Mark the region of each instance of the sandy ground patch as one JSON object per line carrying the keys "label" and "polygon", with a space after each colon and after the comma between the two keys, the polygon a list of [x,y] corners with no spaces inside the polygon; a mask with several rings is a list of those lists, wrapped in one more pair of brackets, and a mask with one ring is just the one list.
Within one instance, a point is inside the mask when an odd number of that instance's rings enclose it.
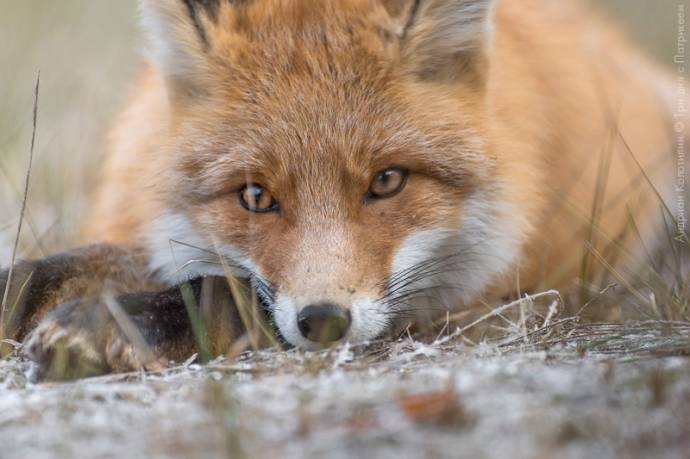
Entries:
{"label": "sandy ground patch", "polygon": [[319,354],[269,351],[246,354],[234,361],[218,361],[204,367],[192,364],[160,374],[136,374],[88,379],[72,383],[30,383],[31,365],[16,356],[0,362],[0,458],[103,457],[153,458],[158,457],[396,457],[543,458],[551,457],[632,458],[686,458],[690,449],[690,358],[675,355],[690,350],[690,329],[684,325],[667,332],[659,330],[622,332],[618,325],[612,333],[602,333],[587,342],[582,336],[540,349],[534,346],[485,344],[469,348],[456,339],[428,345],[406,339],[367,352],[347,347]]}

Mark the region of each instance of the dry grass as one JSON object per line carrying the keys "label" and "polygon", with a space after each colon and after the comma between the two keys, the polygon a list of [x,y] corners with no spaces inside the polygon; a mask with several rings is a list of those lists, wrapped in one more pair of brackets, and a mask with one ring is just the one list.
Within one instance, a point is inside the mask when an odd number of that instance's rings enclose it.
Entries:
{"label": "dry grass", "polygon": [[11,305],[11,309],[8,310],[8,303],[10,287],[12,283],[17,252],[21,235],[26,212],[26,207],[31,179],[31,175],[35,145],[35,141],[37,125],[38,107],[38,102],[40,83],[40,73],[36,79],[34,94],[32,130],[30,147],[29,152],[29,158],[24,186],[23,196],[15,240],[13,246],[5,289],[2,293],[2,299],[0,302],[0,340],[6,336],[5,327],[6,321],[6,314],[11,315],[14,311],[16,305]]}
{"label": "dry grass", "polygon": [[579,325],[572,319],[553,316],[528,334],[476,346],[464,344],[463,335],[451,333],[428,344],[406,337],[364,348],[341,347],[314,353],[266,351],[243,353],[238,359],[217,359],[202,367],[191,363],[157,372],[120,374],[85,380],[69,385],[33,385],[25,378],[26,364],[15,359],[0,361],[0,440],[12,457],[123,457],[341,457],[468,457],[477,458],[577,457],[686,458],[690,417],[690,367],[687,360],[667,356],[688,354],[690,341],[690,327],[686,324],[661,323],[618,325]]}
{"label": "dry grass", "polygon": [[30,193],[19,251],[21,257],[37,256],[69,246],[86,203],[87,191],[97,179],[95,171],[100,158],[108,123],[124,102],[129,86],[136,75],[141,47],[135,21],[136,13],[135,0],[74,0],[58,1],[26,0],[19,2],[0,0],[0,90],[0,99],[3,109],[0,113],[0,216],[0,265],[8,266],[23,198],[23,182],[26,172],[32,125],[33,87],[36,75],[41,70],[41,127],[37,135]]}

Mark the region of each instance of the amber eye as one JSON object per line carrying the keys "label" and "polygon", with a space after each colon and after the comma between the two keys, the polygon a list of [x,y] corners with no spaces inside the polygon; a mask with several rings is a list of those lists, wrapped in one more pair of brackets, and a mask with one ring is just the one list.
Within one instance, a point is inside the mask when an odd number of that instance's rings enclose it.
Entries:
{"label": "amber eye", "polygon": [[240,202],[243,207],[249,211],[261,213],[275,211],[279,208],[277,203],[270,193],[266,191],[263,187],[257,184],[247,184],[240,190],[239,195]]}
{"label": "amber eye", "polygon": [[377,173],[370,186],[368,192],[368,199],[379,199],[391,197],[400,192],[405,186],[408,174],[407,170],[396,168],[389,168],[381,171]]}

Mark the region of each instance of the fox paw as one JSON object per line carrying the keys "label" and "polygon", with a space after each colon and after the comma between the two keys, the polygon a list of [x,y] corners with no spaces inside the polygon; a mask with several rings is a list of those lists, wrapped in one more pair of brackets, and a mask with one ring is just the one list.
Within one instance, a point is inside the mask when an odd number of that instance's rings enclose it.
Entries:
{"label": "fox paw", "polygon": [[86,305],[80,301],[65,304],[45,318],[26,338],[23,348],[24,354],[36,364],[37,379],[69,380],[115,372],[123,372],[139,370],[158,370],[164,367],[163,362],[151,355],[148,349],[137,349],[123,332],[118,324],[108,313],[107,309],[101,304]]}

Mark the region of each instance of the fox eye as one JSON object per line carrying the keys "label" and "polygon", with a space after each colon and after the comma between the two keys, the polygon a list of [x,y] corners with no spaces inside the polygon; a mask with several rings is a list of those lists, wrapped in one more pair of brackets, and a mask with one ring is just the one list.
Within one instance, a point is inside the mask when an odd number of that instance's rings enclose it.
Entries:
{"label": "fox eye", "polygon": [[239,197],[241,205],[246,209],[250,211],[259,213],[272,212],[278,210],[278,205],[273,196],[260,185],[256,184],[246,184],[239,192]]}
{"label": "fox eye", "polygon": [[368,199],[379,199],[391,197],[400,192],[405,186],[408,174],[408,171],[400,168],[390,168],[378,172],[370,185],[368,192]]}

